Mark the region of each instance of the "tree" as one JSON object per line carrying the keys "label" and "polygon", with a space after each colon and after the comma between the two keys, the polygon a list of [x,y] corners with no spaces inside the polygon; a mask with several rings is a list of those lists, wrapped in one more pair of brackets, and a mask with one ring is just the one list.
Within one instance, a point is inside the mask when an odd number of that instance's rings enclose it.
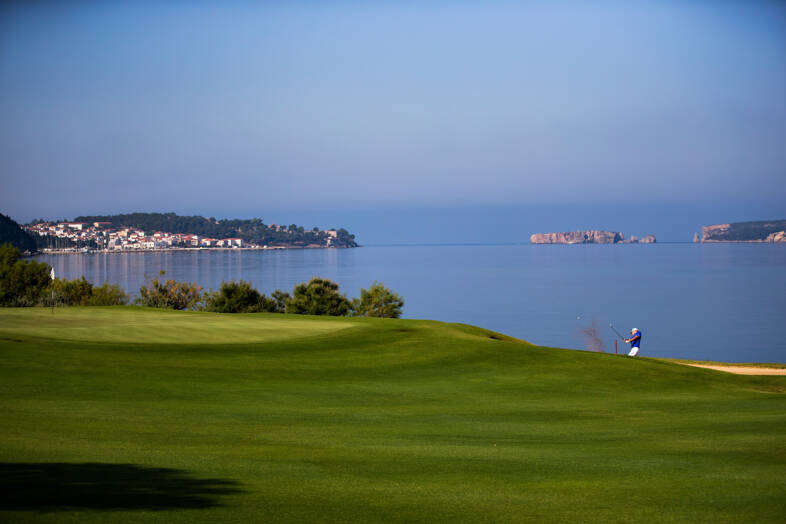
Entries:
{"label": "tree", "polygon": [[206,299],[206,310],[209,311],[223,313],[238,313],[256,311],[262,296],[256,289],[252,288],[249,282],[241,281],[222,282],[219,292],[211,293]]}
{"label": "tree", "polygon": [[206,299],[206,310],[215,312],[226,313],[244,313],[267,312],[277,312],[278,308],[276,300],[268,297],[253,288],[249,282],[241,281],[231,281],[229,282],[223,282],[219,291],[211,294]]}
{"label": "tree", "polygon": [[137,304],[149,307],[172,309],[180,310],[187,309],[200,309],[204,298],[201,287],[197,283],[183,282],[179,282],[172,280],[167,280],[161,283],[161,278],[166,272],[161,270],[157,279],[151,279],[149,287],[144,285],[140,289],[140,296],[136,301]]}
{"label": "tree", "polygon": [[381,317],[390,318],[398,318],[401,316],[404,303],[403,297],[393,292],[382,284],[375,281],[368,290],[360,288],[360,297],[353,299],[352,304],[353,316]]}
{"label": "tree", "polygon": [[253,288],[249,282],[240,281],[223,282],[219,291],[206,294],[205,299],[205,310],[222,313],[254,313],[258,312],[285,313],[287,304],[291,299],[290,294],[279,290],[274,291],[270,298]]}
{"label": "tree", "polygon": [[338,293],[339,285],[329,280],[315,277],[307,283],[300,283],[293,289],[293,296],[286,304],[286,313],[339,316],[346,316],[350,310],[350,302],[345,295]]}
{"label": "tree", "polygon": [[27,261],[21,260],[21,251],[9,243],[5,243],[0,248],[0,305],[7,306],[33,306],[40,302],[46,289],[50,284],[50,274],[51,268],[48,264],[37,262],[33,260]]}
{"label": "tree", "polygon": [[32,252],[36,251],[36,240],[26,231],[21,228],[19,224],[6,215],[0,214],[0,244],[7,242],[13,245],[23,251]]}

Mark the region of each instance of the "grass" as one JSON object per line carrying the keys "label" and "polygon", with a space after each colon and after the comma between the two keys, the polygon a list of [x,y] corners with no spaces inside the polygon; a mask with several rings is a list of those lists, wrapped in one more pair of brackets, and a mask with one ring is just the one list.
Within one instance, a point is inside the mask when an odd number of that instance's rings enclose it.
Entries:
{"label": "grass", "polygon": [[59,308],[54,311],[46,308],[5,308],[1,312],[0,337],[4,332],[11,336],[32,336],[60,341],[80,341],[147,344],[198,343],[210,344],[225,343],[259,343],[325,334],[338,330],[353,327],[351,322],[326,322],[318,317],[309,319],[285,315],[269,316],[265,322],[258,322],[258,318],[246,315],[208,315],[198,312],[163,310],[148,308],[126,307],[122,308],[90,308],[74,315],[74,310]]}
{"label": "grass", "polygon": [[786,509],[786,377],[729,375],[662,361],[539,347],[471,326],[414,320],[357,319],[171,312],[127,308],[0,309],[0,520],[64,522],[226,522],[230,521],[349,522],[651,521],[656,522],[782,522]]}

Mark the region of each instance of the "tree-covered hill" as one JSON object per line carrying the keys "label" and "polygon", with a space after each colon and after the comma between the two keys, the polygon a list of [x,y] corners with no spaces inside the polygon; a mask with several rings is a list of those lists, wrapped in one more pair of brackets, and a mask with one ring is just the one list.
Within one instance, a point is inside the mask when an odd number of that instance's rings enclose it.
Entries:
{"label": "tree-covered hill", "polygon": [[[328,233],[317,228],[307,230],[294,224],[287,226],[274,227],[264,224],[260,218],[244,219],[223,219],[207,218],[200,216],[181,216],[174,213],[131,213],[125,214],[98,216],[79,216],[74,219],[79,222],[111,222],[113,227],[135,227],[147,232],[160,231],[172,233],[190,234],[218,238],[240,238],[247,242],[263,245],[285,245],[290,246],[327,245]],[[337,247],[357,247],[354,236],[342,228],[337,230],[337,235],[330,244]]]}
{"label": "tree-covered hill", "polygon": [[36,240],[28,233],[21,228],[18,223],[6,215],[0,214],[0,245],[6,243],[10,243],[22,251],[32,252],[36,251]]}

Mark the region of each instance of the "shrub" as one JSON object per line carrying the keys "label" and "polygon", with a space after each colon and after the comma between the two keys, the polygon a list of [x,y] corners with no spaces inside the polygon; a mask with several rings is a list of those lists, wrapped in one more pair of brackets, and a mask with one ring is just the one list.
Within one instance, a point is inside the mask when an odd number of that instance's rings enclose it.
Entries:
{"label": "shrub", "polygon": [[287,305],[292,298],[289,293],[276,289],[271,295],[272,299],[275,303],[275,308],[272,312],[281,313],[285,313]]}
{"label": "shrub", "polygon": [[386,287],[381,283],[374,282],[372,286],[368,290],[360,288],[360,297],[352,300],[352,312],[353,316],[397,318],[401,316],[404,303],[403,298]]}
{"label": "shrub", "polygon": [[52,285],[56,302],[68,306],[100,306],[123,305],[128,302],[128,297],[118,285],[114,284],[105,283],[101,286],[95,286],[82,276],[80,279],[74,280],[55,279]]}
{"label": "shrub", "polygon": [[0,306],[34,306],[42,300],[45,290],[50,286],[50,275],[51,267],[47,264],[31,260],[27,261],[21,260],[21,251],[7,242],[0,247]]}
{"label": "shrub", "polygon": [[261,312],[282,313],[286,312],[286,306],[291,298],[290,294],[279,290],[274,291],[269,298],[251,286],[250,282],[240,281],[231,281],[223,282],[218,292],[205,293],[205,309],[208,311],[224,313],[250,313]]}
{"label": "shrub", "polygon": [[88,305],[95,306],[103,306],[124,305],[128,303],[129,297],[117,284],[110,284],[106,282],[100,286],[93,286],[92,293]]}
{"label": "shrub", "polygon": [[93,291],[93,285],[82,276],[80,279],[74,280],[55,279],[52,286],[57,302],[69,306],[84,306],[88,305]]}
{"label": "shrub", "polygon": [[135,302],[142,306],[180,310],[187,309],[201,309],[203,305],[204,296],[201,288],[198,284],[189,282],[179,282],[172,280],[161,281],[161,277],[166,273],[162,270],[156,279],[151,279],[149,287],[144,285],[140,289],[140,296]]}
{"label": "shrub", "polygon": [[278,308],[275,300],[267,297],[252,287],[249,282],[241,281],[231,281],[229,282],[223,282],[219,291],[208,295],[206,299],[206,309],[210,311],[224,313],[243,313],[266,312],[275,312]]}
{"label": "shrub", "polygon": [[350,303],[346,296],[338,292],[339,285],[329,280],[316,277],[307,282],[299,284],[294,288],[293,296],[286,304],[286,313],[319,315],[340,316],[348,315],[350,308]]}

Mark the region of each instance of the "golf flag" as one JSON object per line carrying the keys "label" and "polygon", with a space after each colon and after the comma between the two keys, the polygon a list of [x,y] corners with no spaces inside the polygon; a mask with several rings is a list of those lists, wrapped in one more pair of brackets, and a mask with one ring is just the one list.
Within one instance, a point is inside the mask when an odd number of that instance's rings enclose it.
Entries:
{"label": "golf flag", "polygon": [[55,277],[55,273],[54,268],[52,268],[50,274],[51,279],[54,281]]}

